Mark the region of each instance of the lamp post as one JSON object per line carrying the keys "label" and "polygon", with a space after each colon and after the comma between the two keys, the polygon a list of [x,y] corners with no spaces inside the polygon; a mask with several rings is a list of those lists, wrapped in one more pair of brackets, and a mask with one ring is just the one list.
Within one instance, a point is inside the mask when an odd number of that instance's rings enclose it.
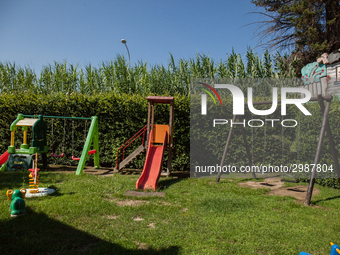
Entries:
{"label": "lamp post", "polygon": [[126,44],[128,42],[124,39],[121,39],[121,41],[125,46],[127,50],[129,59],[128,68],[130,65],[130,55],[129,50]]}

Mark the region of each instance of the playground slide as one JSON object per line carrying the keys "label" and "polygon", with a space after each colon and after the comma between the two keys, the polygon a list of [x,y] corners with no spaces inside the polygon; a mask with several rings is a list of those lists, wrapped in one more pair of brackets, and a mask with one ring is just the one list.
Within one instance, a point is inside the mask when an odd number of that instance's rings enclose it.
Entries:
{"label": "playground slide", "polygon": [[0,158],[0,166],[7,162],[7,160],[9,156],[9,154],[7,150],[6,152],[1,155]]}
{"label": "playground slide", "polygon": [[[143,169],[143,171],[140,177],[136,183],[136,189],[144,189],[142,190],[151,189],[156,190],[158,186],[158,182],[162,168],[164,151],[165,150],[168,138],[167,139],[168,134],[165,130],[164,135],[164,141],[162,145],[155,145],[151,143],[151,139],[149,139],[149,141],[147,153],[145,163]],[[150,133],[150,137],[152,137],[152,135],[153,129]]]}

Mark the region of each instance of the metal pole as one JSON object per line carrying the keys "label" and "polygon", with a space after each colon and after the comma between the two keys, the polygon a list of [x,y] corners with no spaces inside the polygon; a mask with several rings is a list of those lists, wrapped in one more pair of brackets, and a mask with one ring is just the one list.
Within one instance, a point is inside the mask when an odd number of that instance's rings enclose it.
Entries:
{"label": "metal pole", "polygon": [[[225,159],[227,152],[231,139],[233,128],[233,124],[230,128],[226,144],[222,158],[220,166],[220,173],[219,171],[216,179],[216,183],[218,183],[220,179],[222,172],[222,170]],[[236,119],[236,115],[233,115],[233,117],[232,122],[234,123]]]}
{"label": "metal pole", "polygon": [[[251,154],[250,153],[248,145],[246,138],[246,136],[245,131],[243,126],[241,124],[241,130],[243,138],[244,144],[245,146],[248,159],[248,162],[249,166],[252,166]],[[256,179],[256,175],[253,171],[252,173],[252,177],[255,179]]]}
{"label": "metal pole", "polygon": [[328,115],[330,108],[330,101],[327,101],[326,107],[324,112],[323,115],[323,119],[318,142],[317,149],[314,161],[314,166],[312,170],[311,178],[308,189],[306,197],[304,204],[309,206],[312,195],[314,185],[315,181],[316,169],[316,165],[318,164],[320,157],[322,145],[322,143],[324,136],[326,128],[326,124],[328,119]]}
{"label": "metal pole", "polygon": [[121,41],[125,46],[127,50],[129,59],[128,68],[130,67],[130,55],[129,50],[126,43],[128,42],[124,39],[121,39]]}
{"label": "metal pole", "polygon": [[[42,115],[43,118],[53,118],[66,119],[81,120],[90,120],[93,118],[85,117],[74,117],[58,116],[48,116]],[[23,115],[23,117],[33,118],[37,118],[40,116],[38,115]]]}

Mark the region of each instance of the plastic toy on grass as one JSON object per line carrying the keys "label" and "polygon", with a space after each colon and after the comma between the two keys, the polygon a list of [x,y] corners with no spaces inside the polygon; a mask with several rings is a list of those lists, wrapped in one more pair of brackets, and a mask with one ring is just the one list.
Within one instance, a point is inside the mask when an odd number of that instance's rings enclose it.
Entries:
{"label": "plastic toy on grass", "polygon": [[[331,246],[332,246],[331,249],[330,255],[336,255],[340,254],[340,247],[332,242],[330,242]],[[311,254],[304,252],[300,252],[299,255],[311,255]]]}
{"label": "plastic toy on grass", "polygon": [[19,190],[8,190],[6,194],[7,194],[8,200],[11,201],[10,208],[9,210],[11,211],[11,217],[13,217],[22,216],[26,214],[25,206],[25,202],[24,200],[26,192],[26,189],[23,189]]}
{"label": "plastic toy on grass", "polygon": [[340,247],[337,245],[331,242],[330,243],[332,246],[331,250],[330,255],[336,255],[340,254]]}
{"label": "plastic toy on grass", "polygon": [[29,171],[30,171],[29,178],[29,187],[30,185],[29,193],[38,193],[39,191],[39,175],[38,171],[41,170],[37,168],[38,159],[38,155],[36,152],[35,156],[35,160],[33,162],[33,168],[30,168]]}
{"label": "plastic toy on grass", "polygon": [[35,197],[46,196],[47,194],[51,194],[55,192],[55,190],[50,188],[39,188],[40,181],[39,180],[39,175],[38,171],[41,169],[37,168],[38,164],[38,155],[36,152],[36,154],[32,156],[32,160],[33,164],[32,168],[29,169],[30,172],[29,177],[29,187],[31,187],[27,190],[28,192],[26,196],[27,197]]}
{"label": "plastic toy on grass", "polygon": [[[43,163],[46,168],[47,164],[47,155],[48,147],[46,141],[46,136],[47,126],[44,120],[42,115],[37,116],[37,118],[28,118],[27,115],[19,114],[17,118],[10,126],[11,134],[11,142],[8,148],[8,152],[9,154],[6,165],[6,171],[28,170],[31,164],[31,155],[37,153],[37,152],[42,155]],[[23,131],[23,139],[22,143],[18,149],[16,148],[15,143],[15,134],[19,127],[21,127]],[[32,130],[32,140],[30,145],[28,139],[28,130],[30,127]]]}
{"label": "plastic toy on grass", "polygon": [[9,155],[8,151],[4,152],[0,157],[0,171],[5,171],[5,169],[7,164],[6,163],[9,156]]}

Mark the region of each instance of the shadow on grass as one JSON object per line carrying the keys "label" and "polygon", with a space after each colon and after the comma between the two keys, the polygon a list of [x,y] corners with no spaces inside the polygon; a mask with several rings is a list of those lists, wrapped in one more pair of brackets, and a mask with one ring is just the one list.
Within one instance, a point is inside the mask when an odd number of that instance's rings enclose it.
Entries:
{"label": "shadow on grass", "polygon": [[150,248],[145,250],[131,249],[126,249],[120,245],[103,240],[95,236],[71,227],[56,220],[52,219],[45,214],[36,212],[26,206],[27,215],[11,219],[8,211],[8,219],[0,221],[1,230],[0,233],[0,253],[3,254],[102,254],[175,254],[179,254],[180,248],[176,246],[171,246],[157,250]]}
{"label": "shadow on grass", "polygon": [[30,171],[14,171],[12,172],[0,172],[0,190],[5,189],[11,189],[18,188],[22,188],[23,183],[27,184],[28,187],[28,182],[29,176],[28,178],[29,172]]}
{"label": "shadow on grass", "polygon": [[185,179],[186,178],[171,178],[173,179],[168,179],[164,180],[160,179],[159,181],[158,190],[165,190],[170,186],[181,181]]}
{"label": "shadow on grass", "polygon": [[53,189],[56,191],[49,195],[52,196],[58,196],[69,195],[73,195],[77,193],[75,192],[62,193],[58,192],[61,190],[59,188],[53,185],[51,185],[47,187]]}
{"label": "shadow on grass", "polygon": [[312,201],[314,200],[311,201],[311,204],[317,204],[317,203],[331,200],[338,199],[340,198],[340,195],[336,196],[334,196],[329,198],[317,200]]}

